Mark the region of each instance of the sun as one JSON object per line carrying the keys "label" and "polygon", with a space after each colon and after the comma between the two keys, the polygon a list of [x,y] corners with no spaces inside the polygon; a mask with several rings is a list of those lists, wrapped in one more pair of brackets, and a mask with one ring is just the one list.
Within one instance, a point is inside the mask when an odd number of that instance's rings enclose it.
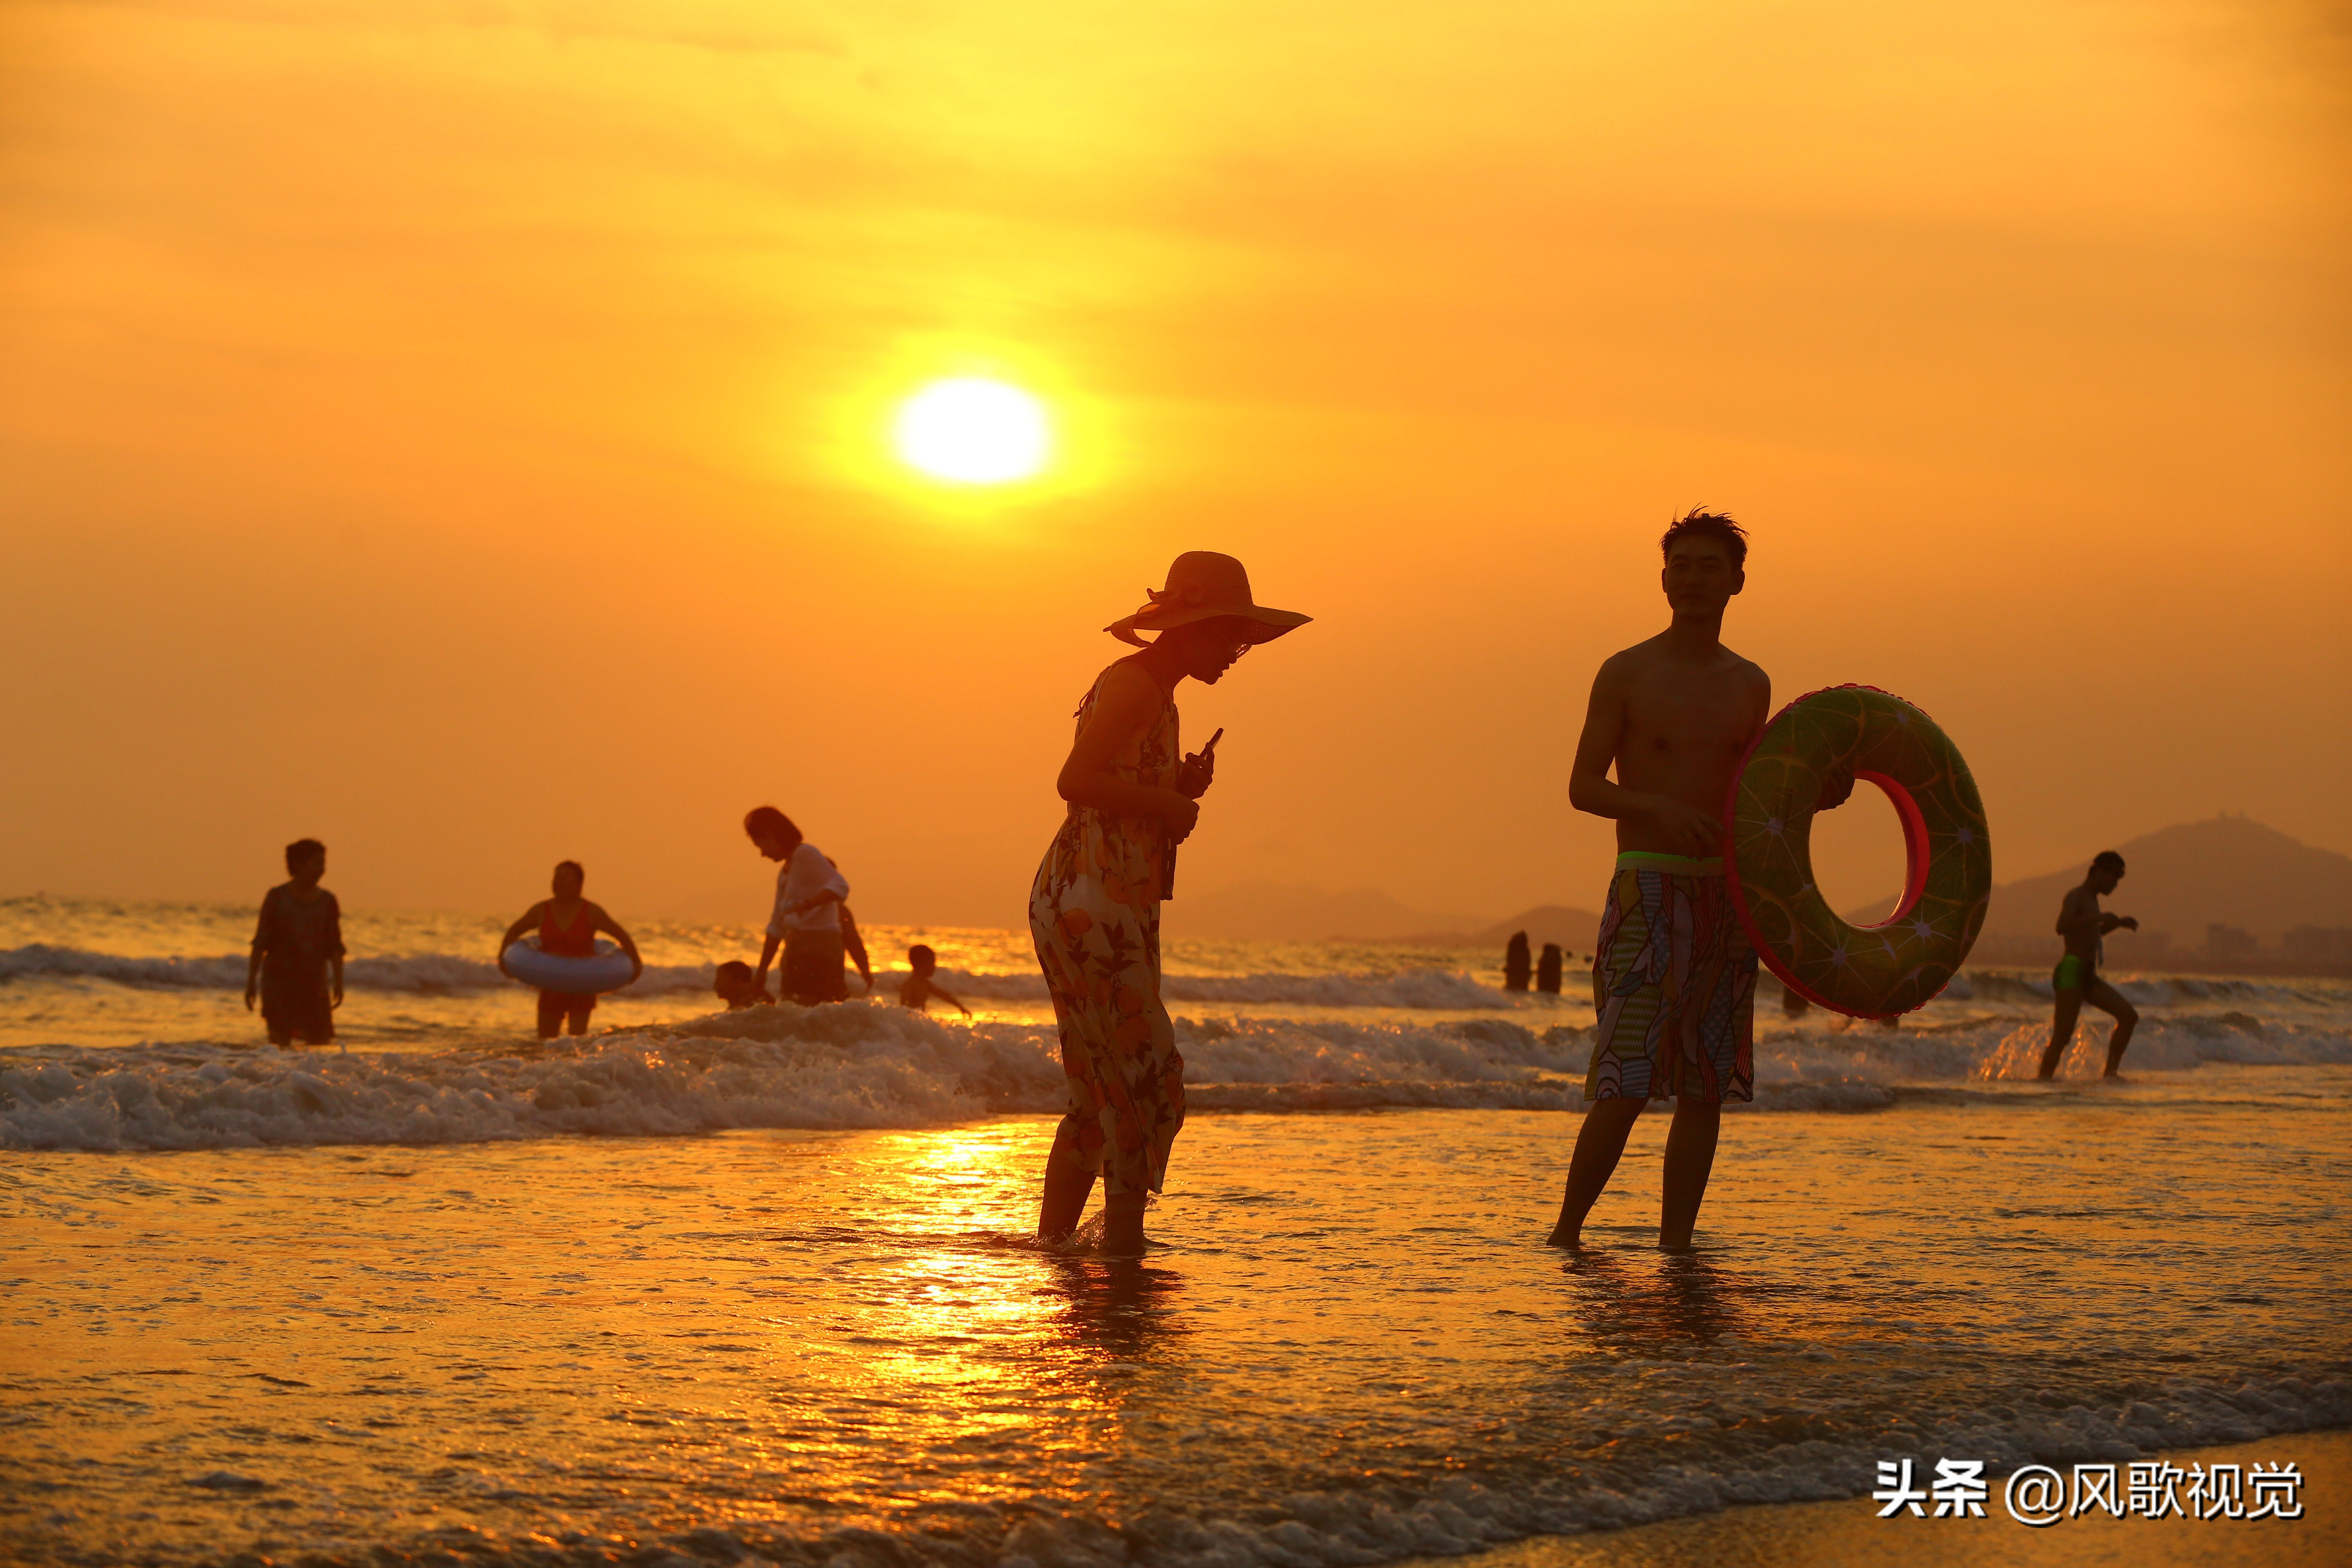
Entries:
{"label": "sun", "polygon": [[1045,405],[1036,396],[1006,382],[984,377],[957,377],[930,382],[899,405],[894,428],[896,452],[908,466],[932,478],[960,484],[995,485],[1030,479],[1043,470],[1052,454],[1053,433]]}

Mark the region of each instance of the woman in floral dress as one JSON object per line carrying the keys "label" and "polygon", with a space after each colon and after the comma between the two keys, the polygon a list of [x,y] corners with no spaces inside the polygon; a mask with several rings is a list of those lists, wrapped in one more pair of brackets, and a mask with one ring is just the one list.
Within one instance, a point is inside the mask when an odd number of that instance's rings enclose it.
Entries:
{"label": "woman in floral dress", "polygon": [[[1277,637],[1310,617],[1255,605],[1242,563],[1213,552],[1181,555],[1147,606],[1106,629],[1144,649],[1106,668],[1077,710],[1076,740],[1056,784],[1069,812],[1037,870],[1029,902],[1032,933],[1055,1005],[1070,1106],[1056,1133],[1045,1178],[1038,1235],[1053,1243],[1075,1231],[1097,1173],[1104,1179],[1107,1215],[1104,1251],[1130,1256],[1143,1249],[1142,1215],[1149,1193],[1162,1189],[1171,1143],[1183,1120],[1182,1061],[1160,993],[1159,907],[1170,886],[1174,849],[1192,830],[1213,772],[1212,758],[1181,754],[1174,689],[1186,676],[1213,685],[1249,647]],[[1149,644],[1136,633],[1160,632]]]}

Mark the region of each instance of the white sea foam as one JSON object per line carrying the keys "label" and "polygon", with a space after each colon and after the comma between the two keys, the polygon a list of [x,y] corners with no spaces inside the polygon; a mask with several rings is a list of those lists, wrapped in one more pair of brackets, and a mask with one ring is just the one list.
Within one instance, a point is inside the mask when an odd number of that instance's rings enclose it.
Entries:
{"label": "white sea foam", "polygon": [[[1162,994],[1171,1002],[1304,1005],[1316,1006],[1463,1010],[1507,1009],[1534,998],[1516,1000],[1458,972],[1427,969],[1388,974],[1306,973],[1165,976]],[[100,980],[137,989],[242,989],[248,963],[244,953],[200,957],[137,957],[35,943],[0,952],[0,982],[47,977]],[[515,986],[491,962],[443,953],[351,959],[346,966],[346,985],[356,990],[429,994],[483,993]],[[938,982],[961,998],[1044,1003],[1049,995],[1040,973],[978,973],[942,968]],[[650,964],[636,982],[614,994],[635,996],[710,993],[716,966],[709,964]],[[910,973],[903,968],[877,972],[875,994],[891,995]]]}
{"label": "white sea foam", "polygon": [[[2285,1375],[2217,1382],[2180,1379],[2122,1399],[2091,1404],[2026,1400],[1911,1422],[1858,1442],[1815,1436],[1756,1451],[1729,1435],[1757,1420],[1786,1419],[1741,1396],[1735,1367],[1643,1368],[1646,1397],[1660,1399],[1656,1380],[1706,1384],[1706,1416],[1691,1421],[1678,1462],[1615,1466],[1595,1459],[1505,1485],[1460,1478],[1369,1500],[1360,1494],[1292,1493],[1272,1519],[1160,1517],[1135,1532],[1149,1539],[1152,1560],[1198,1568],[1344,1568],[1411,1557],[1460,1554],[1527,1537],[1632,1526],[1748,1505],[1861,1497],[1877,1484],[1877,1463],[1909,1457],[1923,1477],[1947,1456],[1982,1460],[1993,1482],[1992,1512],[2000,1512],[2000,1478],[2023,1465],[2122,1462],[2156,1453],[2352,1425],[2352,1380],[2328,1375]],[[1081,1550],[1088,1523],[1043,1521],[999,1561],[1008,1565],[1096,1560]]]}
{"label": "white sea foam", "polygon": [[[306,1144],[471,1142],[577,1134],[673,1135],[733,1128],[935,1127],[994,1113],[1059,1110],[1065,1086],[1053,1029],[1024,1024],[951,1025],[891,1006],[856,1003],[810,1009],[773,1007],[713,1016],[668,1029],[614,1033],[519,1054],[285,1051],[198,1045],[0,1051],[0,1145],[23,1149],[175,1149]],[[1533,1030],[1500,1018],[1425,1026],[1253,1018],[1190,1018],[1177,1024],[1191,1104],[1202,1110],[1313,1110],[1423,1106],[1580,1110],[1591,1026]],[[1873,1110],[1893,1104],[1906,1087],[2030,1077],[2046,1035],[1990,1024],[1939,1032],[1774,1033],[1757,1044],[1755,1110]],[[2352,1038],[2341,1031],[2262,1023],[2233,1014],[2145,1025],[2131,1062],[2136,1068],[2192,1068],[2199,1063],[2352,1062]],[[2068,1078],[2096,1075],[2105,1035],[2090,1027],[2063,1070]]]}

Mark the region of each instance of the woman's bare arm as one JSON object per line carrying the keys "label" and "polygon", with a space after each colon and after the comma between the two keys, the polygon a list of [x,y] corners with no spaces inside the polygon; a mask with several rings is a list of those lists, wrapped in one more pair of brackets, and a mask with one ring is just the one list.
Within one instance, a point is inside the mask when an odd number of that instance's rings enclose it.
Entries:
{"label": "woman's bare arm", "polygon": [[542,900],[533,905],[509,927],[499,942],[497,962],[500,973],[511,976],[504,958],[505,952],[541,921],[547,900]]}
{"label": "woman's bare arm", "polygon": [[1123,661],[1105,675],[1093,711],[1076,738],[1056,781],[1057,793],[1071,804],[1121,815],[1158,816],[1167,823],[1172,838],[1179,840],[1188,835],[1198,816],[1198,805],[1175,789],[1130,783],[1113,773],[1113,763],[1121,747],[1143,730],[1157,714],[1167,695],[1145,670]]}
{"label": "woman's bare arm", "polygon": [[630,935],[599,906],[590,901],[588,905],[593,920],[592,930],[604,932],[612,936],[635,965],[635,977],[642,975],[645,965]]}

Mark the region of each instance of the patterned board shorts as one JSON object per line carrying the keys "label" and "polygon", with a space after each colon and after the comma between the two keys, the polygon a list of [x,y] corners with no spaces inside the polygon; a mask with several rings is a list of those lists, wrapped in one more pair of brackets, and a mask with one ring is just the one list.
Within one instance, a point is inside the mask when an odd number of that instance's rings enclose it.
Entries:
{"label": "patterned board shorts", "polygon": [[1601,926],[1593,974],[1597,1037],[1584,1089],[1584,1098],[1691,1099],[1708,1103],[1753,1100],[1752,1016],[1758,959],[1743,931],[1718,862],[1630,852],[1621,857]]}

